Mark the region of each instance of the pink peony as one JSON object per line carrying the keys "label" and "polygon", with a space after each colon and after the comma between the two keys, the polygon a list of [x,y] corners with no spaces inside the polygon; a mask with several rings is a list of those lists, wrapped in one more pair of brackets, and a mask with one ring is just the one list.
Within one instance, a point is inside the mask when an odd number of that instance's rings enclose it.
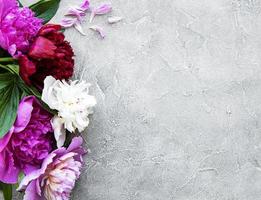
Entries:
{"label": "pink peony", "polygon": [[9,131],[0,141],[0,181],[7,183],[16,183],[17,181],[19,172],[22,171],[27,174],[32,170],[39,168],[44,160],[52,150],[53,138],[53,132],[50,121],[52,117],[52,115],[43,109],[35,97],[31,96],[23,98],[20,103],[17,113],[17,117],[15,122],[13,126]]}
{"label": "pink peony", "polygon": [[28,8],[19,8],[18,4],[17,4],[16,0],[0,0],[0,46],[4,49],[8,51],[11,55],[16,57],[28,51],[30,44],[32,40],[36,35],[42,25],[42,20],[35,17],[33,12]]}
{"label": "pink peony", "polygon": [[25,190],[24,200],[39,200],[46,199],[51,200],[55,199],[60,200],[69,200],[71,192],[75,185],[76,180],[79,178],[81,169],[83,164],[83,160],[82,157],[85,152],[82,146],[82,137],[75,137],[72,141],[69,147],[66,149],[62,147],[56,150],[49,154],[43,162],[41,169],[33,171],[25,176],[17,190]]}

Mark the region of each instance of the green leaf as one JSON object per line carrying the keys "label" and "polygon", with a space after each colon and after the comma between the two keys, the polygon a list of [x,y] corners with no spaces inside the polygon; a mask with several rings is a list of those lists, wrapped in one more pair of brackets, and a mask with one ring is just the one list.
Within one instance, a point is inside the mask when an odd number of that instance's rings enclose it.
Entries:
{"label": "green leaf", "polygon": [[19,66],[14,64],[2,65],[0,63],[0,68],[4,69],[12,73],[13,74],[19,75]]}
{"label": "green leaf", "polygon": [[40,1],[30,6],[30,9],[34,11],[37,17],[43,19],[44,21],[44,23],[46,23],[51,20],[56,13],[59,7],[60,0],[40,0]]}
{"label": "green leaf", "polygon": [[10,78],[10,82],[6,80],[1,82],[0,99],[0,138],[6,134],[15,121],[17,113],[17,110],[20,98],[20,92],[17,84],[17,76],[8,74],[7,76]]}
{"label": "green leaf", "polygon": [[[32,95],[36,96],[39,100],[40,102],[41,100],[41,95],[39,91],[35,88],[31,86],[26,85],[19,75],[19,68],[16,64],[2,65],[0,63],[0,138],[4,136],[12,126],[14,123],[17,115],[17,111],[20,99],[25,96]],[[51,113],[55,114],[55,111],[51,110],[47,105],[42,102],[43,107],[48,111]]]}
{"label": "green leaf", "polygon": [[30,86],[26,85],[20,78],[19,82],[20,80],[19,86],[22,91],[27,95],[25,96],[29,95],[33,95],[37,97],[39,99],[41,99],[41,95],[39,91],[35,88],[32,86]]}
{"label": "green leaf", "polygon": [[0,182],[1,188],[2,191],[4,196],[4,200],[12,200],[12,185],[8,184],[7,184]]}
{"label": "green leaf", "polygon": [[8,64],[7,67],[11,73],[18,75],[19,75],[19,66],[14,64]]}
{"label": "green leaf", "polygon": [[3,73],[5,74],[0,74],[0,91],[4,88],[8,86],[9,85],[11,80],[10,79],[10,73]]}
{"label": "green leaf", "polygon": [[[36,96],[41,103],[41,104],[45,110],[46,110],[52,114],[55,115],[57,114],[57,112],[49,108],[49,106],[42,101],[41,98],[41,94],[35,87],[26,85],[20,78],[19,82],[19,86],[23,93],[22,92],[22,97],[25,96],[32,95]],[[0,86],[1,88],[1,84]]]}

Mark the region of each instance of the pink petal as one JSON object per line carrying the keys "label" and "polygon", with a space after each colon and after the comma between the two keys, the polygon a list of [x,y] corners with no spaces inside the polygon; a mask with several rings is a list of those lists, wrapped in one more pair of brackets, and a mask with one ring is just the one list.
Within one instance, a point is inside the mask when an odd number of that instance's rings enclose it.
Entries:
{"label": "pink petal", "polygon": [[18,113],[14,126],[14,132],[20,132],[25,129],[25,128],[28,124],[29,123],[31,118],[31,114],[33,110],[33,102],[35,99],[35,97],[29,96],[24,98],[23,98],[19,105],[17,113]]}
{"label": "pink petal", "polygon": [[14,131],[14,127],[11,127],[11,128],[8,133],[4,135],[4,137],[0,139],[0,153],[5,149],[9,142],[11,138]]}
{"label": "pink petal", "polygon": [[85,17],[85,12],[81,10],[80,10],[77,8],[72,7],[72,9],[71,7],[66,15],[67,16],[75,17],[79,20],[81,20],[84,15]]}
{"label": "pink petal", "polygon": [[64,18],[61,22],[61,26],[65,27],[63,28],[68,28],[73,26],[77,21],[77,19],[75,18]]}
{"label": "pink petal", "polygon": [[[65,17],[63,18],[61,22],[61,24],[64,28],[68,28],[74,26],[72,25],[80,26],[76,23],[81,23],[83,20],[83,18],[86,14],[86,12],[89,8],[89,0],[84,0],[80,6],[74,6],[70,8],[65,16],[69,16],[71,18]],[[76,28],[77,30],[79,29],[77,28]]]}
{"label": "pink petal", "polygon": [[0,19],[1,19],[13,8],[17,7],[18,5],[16,0],[7,0],[9,1],[4,0],[0,0],[0,6],[1,4],[0,9]]}
{"label": "pink petal", "polygon": [[93,9],[91,14],[90,21],[91,23],[92,21],[96,14],[97,15],[101,15],[106,14],[110,12],[111,12],[112,8],[111,4],[108,3],[106,4],[107,3],[103,4],[98,7]]}
{"label": "pink petal", "polygon": [[17,187],[17,191],[20,191],[25,189],[31,181],[38,179],[40,176],[44,174],[46,169],[47,169],[48,165],[52,163],[54,158],[57,155],[53,152],[49,154],[48,157],[46,157],[42,164],[42,167],[40,169],[33,171],[24,177],[21,182],[18,188]]}
{"label": "pink petal", "polygon": [[13,157],[13,153],[7,149],[6,149],[0,153],[0,180],[5,183],[13,184],[17,183],[18,179],[18,175],[20,170],[15,164]]}
{"label": "pink petal", "polygon": [[93,8],[93,13],[94,11],[96,15],[101,15],[106,14],[110,12],[111,12],[112,8],[111,4],[102,4],[102,5],[94,9]]}
{"label": "pink petal", "polygon": [[42,199],[41,196],[40,197],[37,193],[37,185],[36,180],[32,180],[34,181],[30,182],[25,191],[24,199],[22,200],[38,200]]}
{"label": "pink petal", "polygon": [[15,44],[11,44],[13,45],[9,46],[8,51],[10,54],[10,55],[14,56],[17,50],[16,45]]}
{"label": "pink petal", "polygon": [[83,141],[82,137],[74,137],[72,140],[71,144],[69,146],[66,151],[69,152],[74,152],[78,154],[75,158],[77,161],[83,162],[82,154],[83,155],[87,153],[88,152],[83,149],[85,148],[82,148],[82,145]]}
{"label": "pink petal", "polygon": [[80,7],[83,11],[87,11],[89,8],[90,4],[89,0],[85,0],[80,6]]}
{"label": "pink petal", "polygon": [[102,28],[96,25],[94,25],[90,27],[90,29],[96,31],[98,34],[99,32],[99,34],[102,38],[103,40],[105,38],[105,34]]}
{"label": "pink petal", "polygon": [[73,151],[77,149],[82,145],[83,141],[84,140],[80,137],[74,137],[72,140],[72,141],[68,148],[67,147],[67,152],[69,152]]}

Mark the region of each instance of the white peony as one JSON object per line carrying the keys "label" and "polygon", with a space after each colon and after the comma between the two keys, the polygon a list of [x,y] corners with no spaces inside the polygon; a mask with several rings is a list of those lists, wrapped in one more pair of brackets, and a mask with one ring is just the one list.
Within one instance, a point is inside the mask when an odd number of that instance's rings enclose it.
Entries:
{"label": "white peony", "polygon": [[77,128],[81,132],[88,126],[89,122],[88,115],[92,113],[92,108],[96,105],[96,101],[94,96],[89,95],[89,90],[90,84],[83,81],[71,81],[68,83],[64,80],[57,80],[51,76],[47,76],[44,81],[44,87],[42,95],[42,99],[50,108],[58,111],[58,116],[55,116],[52,121],[55,137],[57,141],[58,146],[62,146],[64,142],[65,136],[65,129],[73,133]]}

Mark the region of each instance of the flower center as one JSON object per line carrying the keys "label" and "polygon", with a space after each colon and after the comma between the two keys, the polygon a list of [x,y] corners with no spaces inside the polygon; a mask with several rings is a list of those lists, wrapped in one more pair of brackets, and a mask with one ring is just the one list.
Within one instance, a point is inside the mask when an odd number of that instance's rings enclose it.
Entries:
{"label": "flower center", "polygon": [[49,168],[46,174],[43,178],[40,185],[44,187],[44,195],[47,200],[49,200],[58,199],[55,197],[63,197],[60,199],[66,200],[70,198],[70,194],[72,190],[74,187],[76,179],[78,179],[80,174],[80,169],[83,165],[79,162],[74,160],[73,156],[75,155],[73,153],[70,157],[63,160],[59,160],[49,167]]}

